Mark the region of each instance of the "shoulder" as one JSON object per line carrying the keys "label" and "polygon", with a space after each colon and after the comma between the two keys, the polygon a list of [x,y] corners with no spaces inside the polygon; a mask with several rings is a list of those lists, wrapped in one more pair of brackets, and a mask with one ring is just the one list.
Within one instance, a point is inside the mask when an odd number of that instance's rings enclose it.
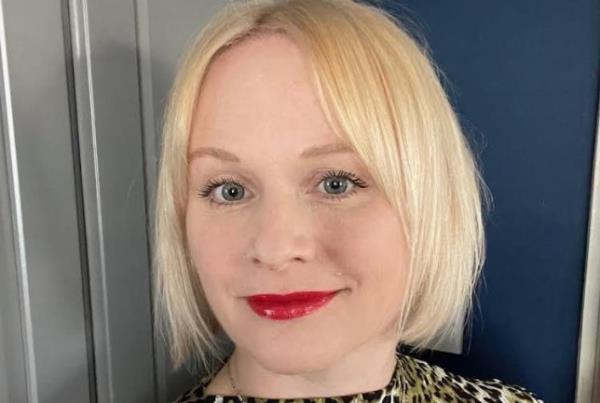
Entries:
{"label": "shoulder", "polygon": [[206,387],[214,375],[212,374],[201,377],[199,381],[196,385],[179,395],[172,403],[185,403],[200,402],[204,401],[209,402],[215,399],[211,399],[204,397],[204,392]]}
{"label": "shoulder", "polygon": [[469,401],[488,402],[523,403],[531,402],[536,403],[544,403],[536,395],[517,385],[506,384],[497,379],[485,380],[463,377],[447,371],[440,367],[406,355],[402,355],[404,382],[406,382],[406,395],[407,401],[458,402]]}

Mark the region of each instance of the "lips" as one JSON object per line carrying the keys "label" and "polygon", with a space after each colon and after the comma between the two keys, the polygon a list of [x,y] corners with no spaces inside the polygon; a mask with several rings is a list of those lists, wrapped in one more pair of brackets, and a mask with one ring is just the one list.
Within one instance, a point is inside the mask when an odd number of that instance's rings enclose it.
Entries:
{"label": "lips", "polygon": [[296,292],[289,294],[260,294],[247,297],[247,301],[254,312],[263,317],[275,320],[286,320],[301,317],[312,313],[326,304],[337,294],[339,290],[323,292],[311,291]]}

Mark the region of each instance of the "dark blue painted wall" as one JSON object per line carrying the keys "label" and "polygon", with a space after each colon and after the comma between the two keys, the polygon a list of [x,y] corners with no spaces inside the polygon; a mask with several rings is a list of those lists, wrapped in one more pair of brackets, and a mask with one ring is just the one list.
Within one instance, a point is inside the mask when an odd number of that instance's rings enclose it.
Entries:
{"label": "dark blue painted wall", "polygon": [[533,391],[547,402],[572,403],[575,399],[578,345],[587,235],[588,215],[599,86],[600,32],[600,2],[596,0],[566,1],[562,0],[485,2],[474,1],[371,0],[396,14],[407,15],[417,24],[432,49],[433,57],[450,81],[449,94],[458,112],[467,135],[479,153],[485,179],[494,197],[494,208],[487,220],[488,255],[471,332],[465,335],[465,352],[461,356],[429,352],[420,357],[462,375],[483,378],[497,377],[508,383],[519,384]]}

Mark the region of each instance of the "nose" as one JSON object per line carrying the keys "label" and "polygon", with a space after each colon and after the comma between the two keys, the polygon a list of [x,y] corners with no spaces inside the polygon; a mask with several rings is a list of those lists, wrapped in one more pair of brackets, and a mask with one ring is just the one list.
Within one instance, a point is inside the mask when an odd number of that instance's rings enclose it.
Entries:
{"label": "nose", "polygon": [[276,200],[266,201],[261,205],[255,216],[253,236],[246,256],[251,259],[253,264],[259,265],[274,271],[282,271],[292,263],[305,263],[311,261],[315,256],[314,226],[313,222],[314,218],[311,207],[300,200],[294,198],[288,194],[280,197]]}

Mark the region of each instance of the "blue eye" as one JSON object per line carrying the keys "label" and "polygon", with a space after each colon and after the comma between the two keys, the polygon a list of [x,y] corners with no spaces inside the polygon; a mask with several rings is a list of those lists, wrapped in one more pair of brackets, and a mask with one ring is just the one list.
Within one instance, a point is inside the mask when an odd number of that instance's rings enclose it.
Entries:
{"label": "blue eye", "polygon": [[228,202],[234,202],[243,199],[245,192],[243,187],[239,184],[235,182],[227,182],[222,184],[222,189],[220,195]]}
{"label": "blue eye", "polygon": [[[233,204],[243,198],[245,191],[242,185],[240,184],[232,178],[224,178],[215,181],[211,179],[200,191],[198,195],[203,198],[207,198],[211,205],[223,206],[226,205]],[[222,202],[215,201],[211,195],[214,190],[223,187],[218,194],[226,201]]]}
{"label": "blue eye", "polygon": [[[244,187],[233,178],[223,178],[216,180],[210,180],[197,194],[202,198],[207,198],[210,204],[219,207],[235,204],[244,198],[245,192]],[[357,192],[357,188],[368,188],[367,183],[351,172],[343,171],[329,171],[320,178],[319,185],[322,183],[325,191],[325,198],[332,200],[340,200],[349,196]],[[220,191],[216,192],[219,198],[225,201],[216,201],[212,195],[213,191],[220,188]],[[350,185],[350,191],[347,190]]]}
{"label": "blue eye", "polygon": [[[357,192],[357,188],[364,188],[368,187],[367,183],[351,172],[343,171],[329,171],[321,178],[320,185],[322,182],[324,190],[326,190],[326,198],[335,200],[339,200],[348,197]],[[346,191],[350,185],[350,191]],[[332,194],[328,192],[332,190]]]}

